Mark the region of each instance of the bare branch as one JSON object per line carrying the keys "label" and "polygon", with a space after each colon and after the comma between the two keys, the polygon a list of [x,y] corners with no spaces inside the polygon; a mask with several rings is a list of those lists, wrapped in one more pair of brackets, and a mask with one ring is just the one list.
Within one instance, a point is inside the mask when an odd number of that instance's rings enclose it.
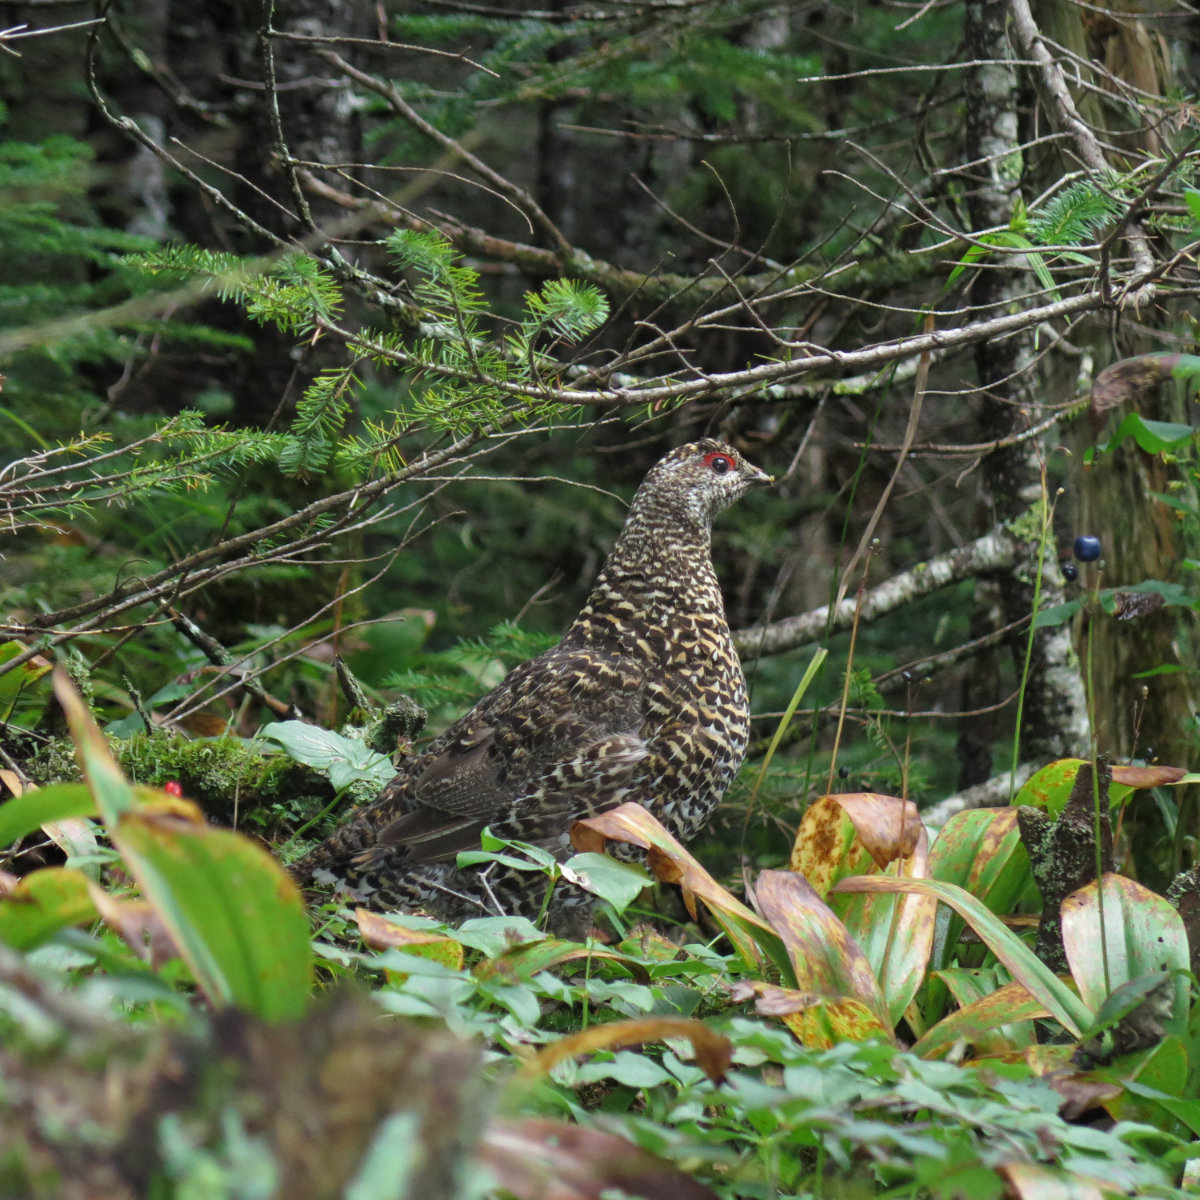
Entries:
{"label": "bare branch", "polygon": [[[859,618],[863,623],[876,620],[922,597],[959,580],[1002,570],[1012,566],[1018,559],[1018,546],[1004,531],[994,530],[966,546],[940,555],[910,570],[896,575],[865,593]],[[734,639],[740,654],[748,656],[782,653],[815,641],[829,633],[848,628],[855,618],[856,601],[844,599],[831,617],[828,604],[807,613],[735,632]]]}

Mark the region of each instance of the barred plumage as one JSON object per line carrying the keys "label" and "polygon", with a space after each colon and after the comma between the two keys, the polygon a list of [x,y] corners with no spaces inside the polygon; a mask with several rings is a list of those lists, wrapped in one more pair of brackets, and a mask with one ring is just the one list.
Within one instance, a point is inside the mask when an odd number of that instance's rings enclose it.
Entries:
{"label": "barred plumage", "polygon": [[[401,769],[380,795],[295,866],[297,878],[332,884],[374,909],[419,910],[448,921],[498,912],[537,915],[545,881],[522,872],[455,866],[458,852],[478,848],[481,830],[545,847],[560,858],[570,854],[569,831],[573,821],[632,799],[646,805],[679,839],[688,840],[704,825],[742,763],[750,728],[745,680],[728,627],[709,545],[714,517],[751,487],[772,481],[728,445],[708,439],[674,449],[649,471],[633,500],[627,519],[583,609],[558,645],[514,669],[503,682]],[[559,930],[577,929],[589,905],[581,892],[565,887],[550,916]]]}

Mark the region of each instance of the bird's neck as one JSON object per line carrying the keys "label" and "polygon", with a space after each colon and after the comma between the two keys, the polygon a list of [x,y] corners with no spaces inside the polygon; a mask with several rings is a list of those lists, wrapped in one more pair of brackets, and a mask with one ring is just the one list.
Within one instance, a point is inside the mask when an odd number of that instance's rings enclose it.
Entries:
{"label": "bird's neck", "polygon": [[606,636],[608,631],[632,623],[649,623],[658,627],[669,627],[678,616],[724,620],[724,605],[711,557],[710,527],[674,522],[666,529],[656,522],[641,522],[631,516],[597,578],[587,601],[570,633],[587,641]]}

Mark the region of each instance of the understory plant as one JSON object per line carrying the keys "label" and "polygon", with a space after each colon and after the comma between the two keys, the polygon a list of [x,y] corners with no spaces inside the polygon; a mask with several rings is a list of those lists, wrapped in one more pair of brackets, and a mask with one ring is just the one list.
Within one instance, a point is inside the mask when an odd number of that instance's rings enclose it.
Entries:
{"label": "understory plant", "polygon": [[[127,1136],[104,1109],[91,1047],[115,1037],[126,1049],[106,1068],[111,1078],[150,1079],[170,1061],[227,1063],[207,1084],[187,1073],[150,1121],[158,1140],[147,1170],[162,1195],[183,1196],[203,1177],[215,1196],[271,1195],[305,1169],[314,1195],[340,1195],[386,1168],[399,1195],[538,1197],[552,1178],[564,1198],[616,1195],[722,1197],[902,1194],[1041,1197],[1053,1188],[1173,1196],[1198,1152],[1197,1029],[1183,920],[1166,901],[1114,872],[1067,897],[1060,924],[1070,976],[1058,978],[1021,938],[1038,900],[1018,825],[1022,811],[1061,821],[1083,764],[1067,759],[1033,776],[1013,807],[960,813],[932,835],[909,801],[868,793],[821,797],[804,817],[788,869],[760,873],[745,904],[714,880],[645,810],[631,803],[576,825],[577,856],[561,864],[529,847],[487,839],[480,853],[595,892],[614,932],[609,944],[556,940],[524,918],[477,918],[454,930],[419,917],[319,905],[315,937],[287,874],[249,838],[207,825],[186,798],[126,782],[83,704],[63,676],[57,682],[87,781],[32,790],[0,807],[0,845],[41,832],[64,849],[67,862],[0,879],[0,999],[8,1077],[41,1045],[45,1086],[20,1110],[0,1091],[6,1132],[0,1176],[36,1196],[52,1196],[74,1169],[65,1145],[28,1126],[53,1127],[57,1073],[70,1069],[106,1155]],[[673,940],[635,916],[649,874],[601,853],[610,839],[641,847],[652,875],[679,885],[695,917],[705,910],[719,932],[706,938],[695,923]],[[303,1092],[304,1119],[331,1141],[319,1170],[269,1113]],[[1134,788],[1186,780],[1167,767],[1114,772],[1109,801],[1124,803]],[[354,1115],[334,1138],[338,1080],[353,1062]],[[351,980],[370,992],[371,1018],[344,992]],[[321,769],[366,770],[350,750]],[[20,987],[36,989],[42,1012],[19,1004]],[[1102,888],[1108,958],[1097,953]],[[297,733],[283,724],[273,736],[295,750]],[[239,1060],[227,1059],[234,1016]],[[1107,1129],[1078,1117],[1106,1112]]]}

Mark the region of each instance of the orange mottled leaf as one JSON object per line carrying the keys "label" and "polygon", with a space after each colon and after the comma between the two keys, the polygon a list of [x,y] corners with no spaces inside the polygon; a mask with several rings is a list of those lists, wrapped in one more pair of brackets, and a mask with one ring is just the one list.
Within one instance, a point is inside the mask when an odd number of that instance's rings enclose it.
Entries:
{"label": "orange mottled leaf", "polygon": [[547,1045],[531,1061],[526,1070],[545,1073],[561,1062],[579,1055],[601,1050],[678,1038],[685,1038],[692,1043],[697,1063],[713,1081],[722,1081],[732,1059],[732,1043],[700,1021],[682,1018],[660,1017],[648,1017],[611,1022],[596,1025]]}
{"label": "orange mottled leaf", "polygon": [[982,1054],[1020,1048],[1013,1040],[999,1037],[996,1033],[1000,1028],[1051,1016],[1045,1005],[1031,995],[1022,983],[1011,982],[959,1008],[925,1033],[913,1046],[913,1052],[928,1059],[948,1049],[960,1039],[973,1046]]}
{"label": "orange mottled leaf", "polygon": [[781,937],[789,955],[798,991],[818,995],[826,1005],[854,1001],[855,1025],[862,1024],[858,1010],[860,1006],[870,1014],[876,1028],[870,1031],[890,1037],[891,1023],[875,975],[863,951],[844,925],[803,877],[793,872],[763,871],[754,890],[761,910]]}
{"label": "orange mottled leaf", "polygon": [[634,845],[646,851],[647,865],[658,879],[680,885],[691,912],[695,914],[694,901],[696,897],[704,902],[747,964],[760,965],[764,954],[784,971],[789,971],[787,955],[770,925],[718,883],[646,809],[636,803],[628,802],[614,809],[575,823],[571,831],[572,842],[578,851],[602,853],[607,840]]}

